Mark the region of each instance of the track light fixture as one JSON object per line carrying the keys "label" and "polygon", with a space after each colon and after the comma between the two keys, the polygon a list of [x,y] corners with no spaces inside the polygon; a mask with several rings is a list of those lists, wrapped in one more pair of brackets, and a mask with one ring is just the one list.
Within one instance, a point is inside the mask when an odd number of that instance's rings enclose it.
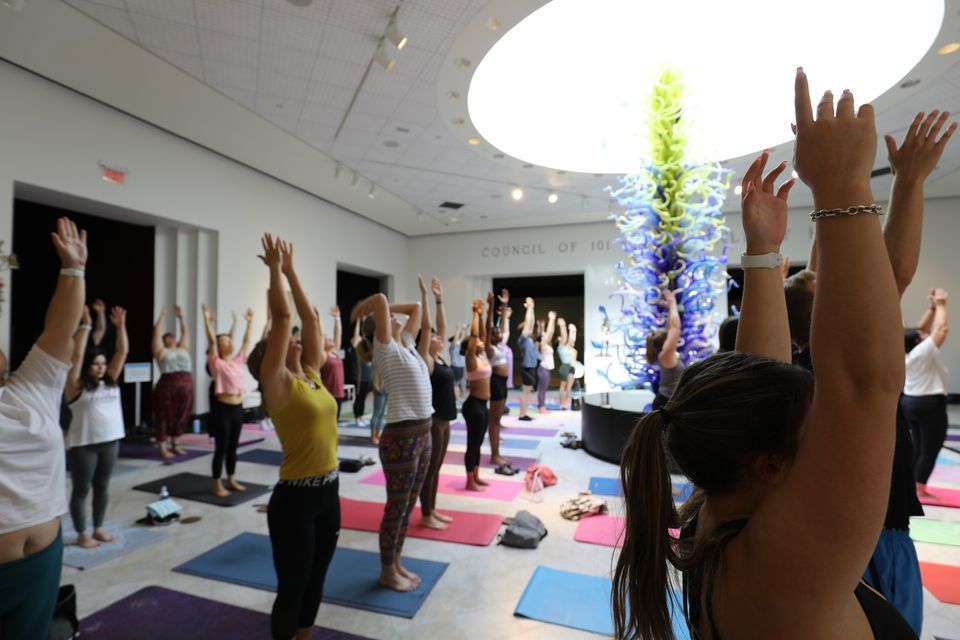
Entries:
{"label": "track light fixture", "polygon": [[395,10],[395,13],[391,16],[385,35],[388,40],[393,43],[397,50],[402,50],[408,41],[408,38],[400,33],[398,29]]}
{"label": "track light fixture", "polygon": [[375,188],[376,190],[376,185],[373,183],[371,183],[370,189],[368,193],[368,197],[372,199],[376,198]]}
{"label": "track light fixture", "polygon": [[389,54],[386,49],[386,42],[384,38],[381,38],[378,45],[374,58],[377,63],[381,65],[384,69],[388,71],[392,69],[396,62],[396,59]]}
{"label": "track light fixture", "polygon": [[352,179],[351,186],[354,190],[358,188],[358,182],[359,180],[358,175],[356,171],[353,171],[353,175]]}

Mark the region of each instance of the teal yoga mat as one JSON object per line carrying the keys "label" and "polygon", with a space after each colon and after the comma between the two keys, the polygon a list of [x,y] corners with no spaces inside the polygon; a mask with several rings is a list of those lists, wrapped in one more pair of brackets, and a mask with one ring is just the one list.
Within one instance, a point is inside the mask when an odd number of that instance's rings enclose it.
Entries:
{"label": "teal yoga mat", "polygon": [[[380,562],[379,554],[342,547],[338,547],[327,573],[324,589],[324,602],[406,618],[413,618],[445,571],[449,564],[404,556],[404,565],[411,571],[419,575],[422,581],[417,589],[408,593],[400,593],[379,586]],[[269,536],[251,533],[244,533],[177,567],[173,571],[269,591],[276,591],[276,579]]]}
{"label": "teal yoga mat", "polygon": [[956,546],[960,546],[960,522],[933,520],[927,518],[920,517],[910,519],[910,537],[917,542]]}
{"label": "teal yoga mat", "polygon": [[[559,570],[541,565],[537,567],[526,587],[514,612],[516,616],[609,636],[614,634],[611,606],[611,581],[606,578]],[[674,632],[677,640],[689,640],[690,636],[683,618],[679,592],[674,591]]]}

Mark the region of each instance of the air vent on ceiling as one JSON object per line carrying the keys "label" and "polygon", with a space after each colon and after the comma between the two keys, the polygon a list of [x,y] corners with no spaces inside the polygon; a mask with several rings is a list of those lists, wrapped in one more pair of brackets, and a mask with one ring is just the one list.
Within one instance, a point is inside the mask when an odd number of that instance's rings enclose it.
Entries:
{"label": "air vent on ceiling", "polygon": [[464,206],[463,203],[459,203],[455,202],[445,201],[438,206],[442,209],[448,209],[457,210]]}

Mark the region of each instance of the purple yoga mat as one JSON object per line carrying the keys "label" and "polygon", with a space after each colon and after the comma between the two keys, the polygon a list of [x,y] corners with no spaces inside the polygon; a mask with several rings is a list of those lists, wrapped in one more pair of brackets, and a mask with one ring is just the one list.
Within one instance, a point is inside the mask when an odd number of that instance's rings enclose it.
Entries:
{"label": "purple yoga mat", "polygon": [[949,435],[946,437],[946,441],[953,442],[960,442],[960,434],[956,435]]}
{"label": "purple yoga mat", "polygon": [[[102,640],[208,640],[212,638],[228,638],[232,640],[259,640],[270,637],[270,615],[160,587],[150,586],[142,589],[89,616],[79,623],[82,636]],[[364,637],[314,626],[312,640],[369,640]]]}
{"label": "purple yoga mat", "polygon": [[[502,436],[514,435],[521,436],[530,436],[546,438],[555,436],[560,431],[556,429],[540,428],[530,427],[508,426],[500,432]],[[451,423],[451,430],[466,432],[466,427],[465,423],[459,421]]]}
{"label": "purple yoga mat", "polygon": [[[510,461],[513,468],[523,472],[530,466],[539,462],[534,458],[521,457],[512,455],[507,457]],[[448,451],[443,460],[444,464],[464,465],[464,452],[452,451]],[[487,468],[495,468],[498,466],[492,463],[490,454],[482,453],[481,458],[480,466]]]}
{"label": "purple yoga mat", "polygon": [[126,458],[153,460],[170,464],[184,462],[191,460],[195,458],[211,454],[213,450],[205,450],[187,449],[185,454],[176,456],[173,458],[165,459],[161,457],[157,446],[146,443],[137,443],[121,441],[119,449],[119,457]]}

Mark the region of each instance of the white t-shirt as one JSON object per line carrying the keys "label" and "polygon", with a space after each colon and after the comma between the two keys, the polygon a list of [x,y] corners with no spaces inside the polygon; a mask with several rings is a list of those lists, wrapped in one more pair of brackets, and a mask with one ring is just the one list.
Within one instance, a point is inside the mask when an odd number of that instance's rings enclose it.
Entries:
{"label": "white t-shirt", "polygon": [[928,337],[906,355],[906,369],[904,395],[912,396],[947,395],[948,370],[940,361],[939,356],[940,352],[932,337]]}
{"label": "white t-shirt", "polygon": [[404,421],[429,419],[433,416],[432,391],[428,370],[425,363],[414,347],[414,339],[408,332],[402,332],[400,338],[402,345],[395,340],[385,344],[373,339],[373,363],[382,378],[384,390],[389,394],[387,418],[388,424]]}
{"label": "white t-shirt", "polygon": [[119,385],[108,386],[102,379],[94,391],[83,390],[76,400],[70,403],[72,418],[66,441],[67,449],[76,447],[111,442],[124,438],[125,432]]}
{"label": "white t-shirt", "polygon": [[24,361],[11,377],[0,396],[0,535],[49,522],[67,511],[64,443],[59,421],[61,397],[70,365],[60,361],[34,346]]}

